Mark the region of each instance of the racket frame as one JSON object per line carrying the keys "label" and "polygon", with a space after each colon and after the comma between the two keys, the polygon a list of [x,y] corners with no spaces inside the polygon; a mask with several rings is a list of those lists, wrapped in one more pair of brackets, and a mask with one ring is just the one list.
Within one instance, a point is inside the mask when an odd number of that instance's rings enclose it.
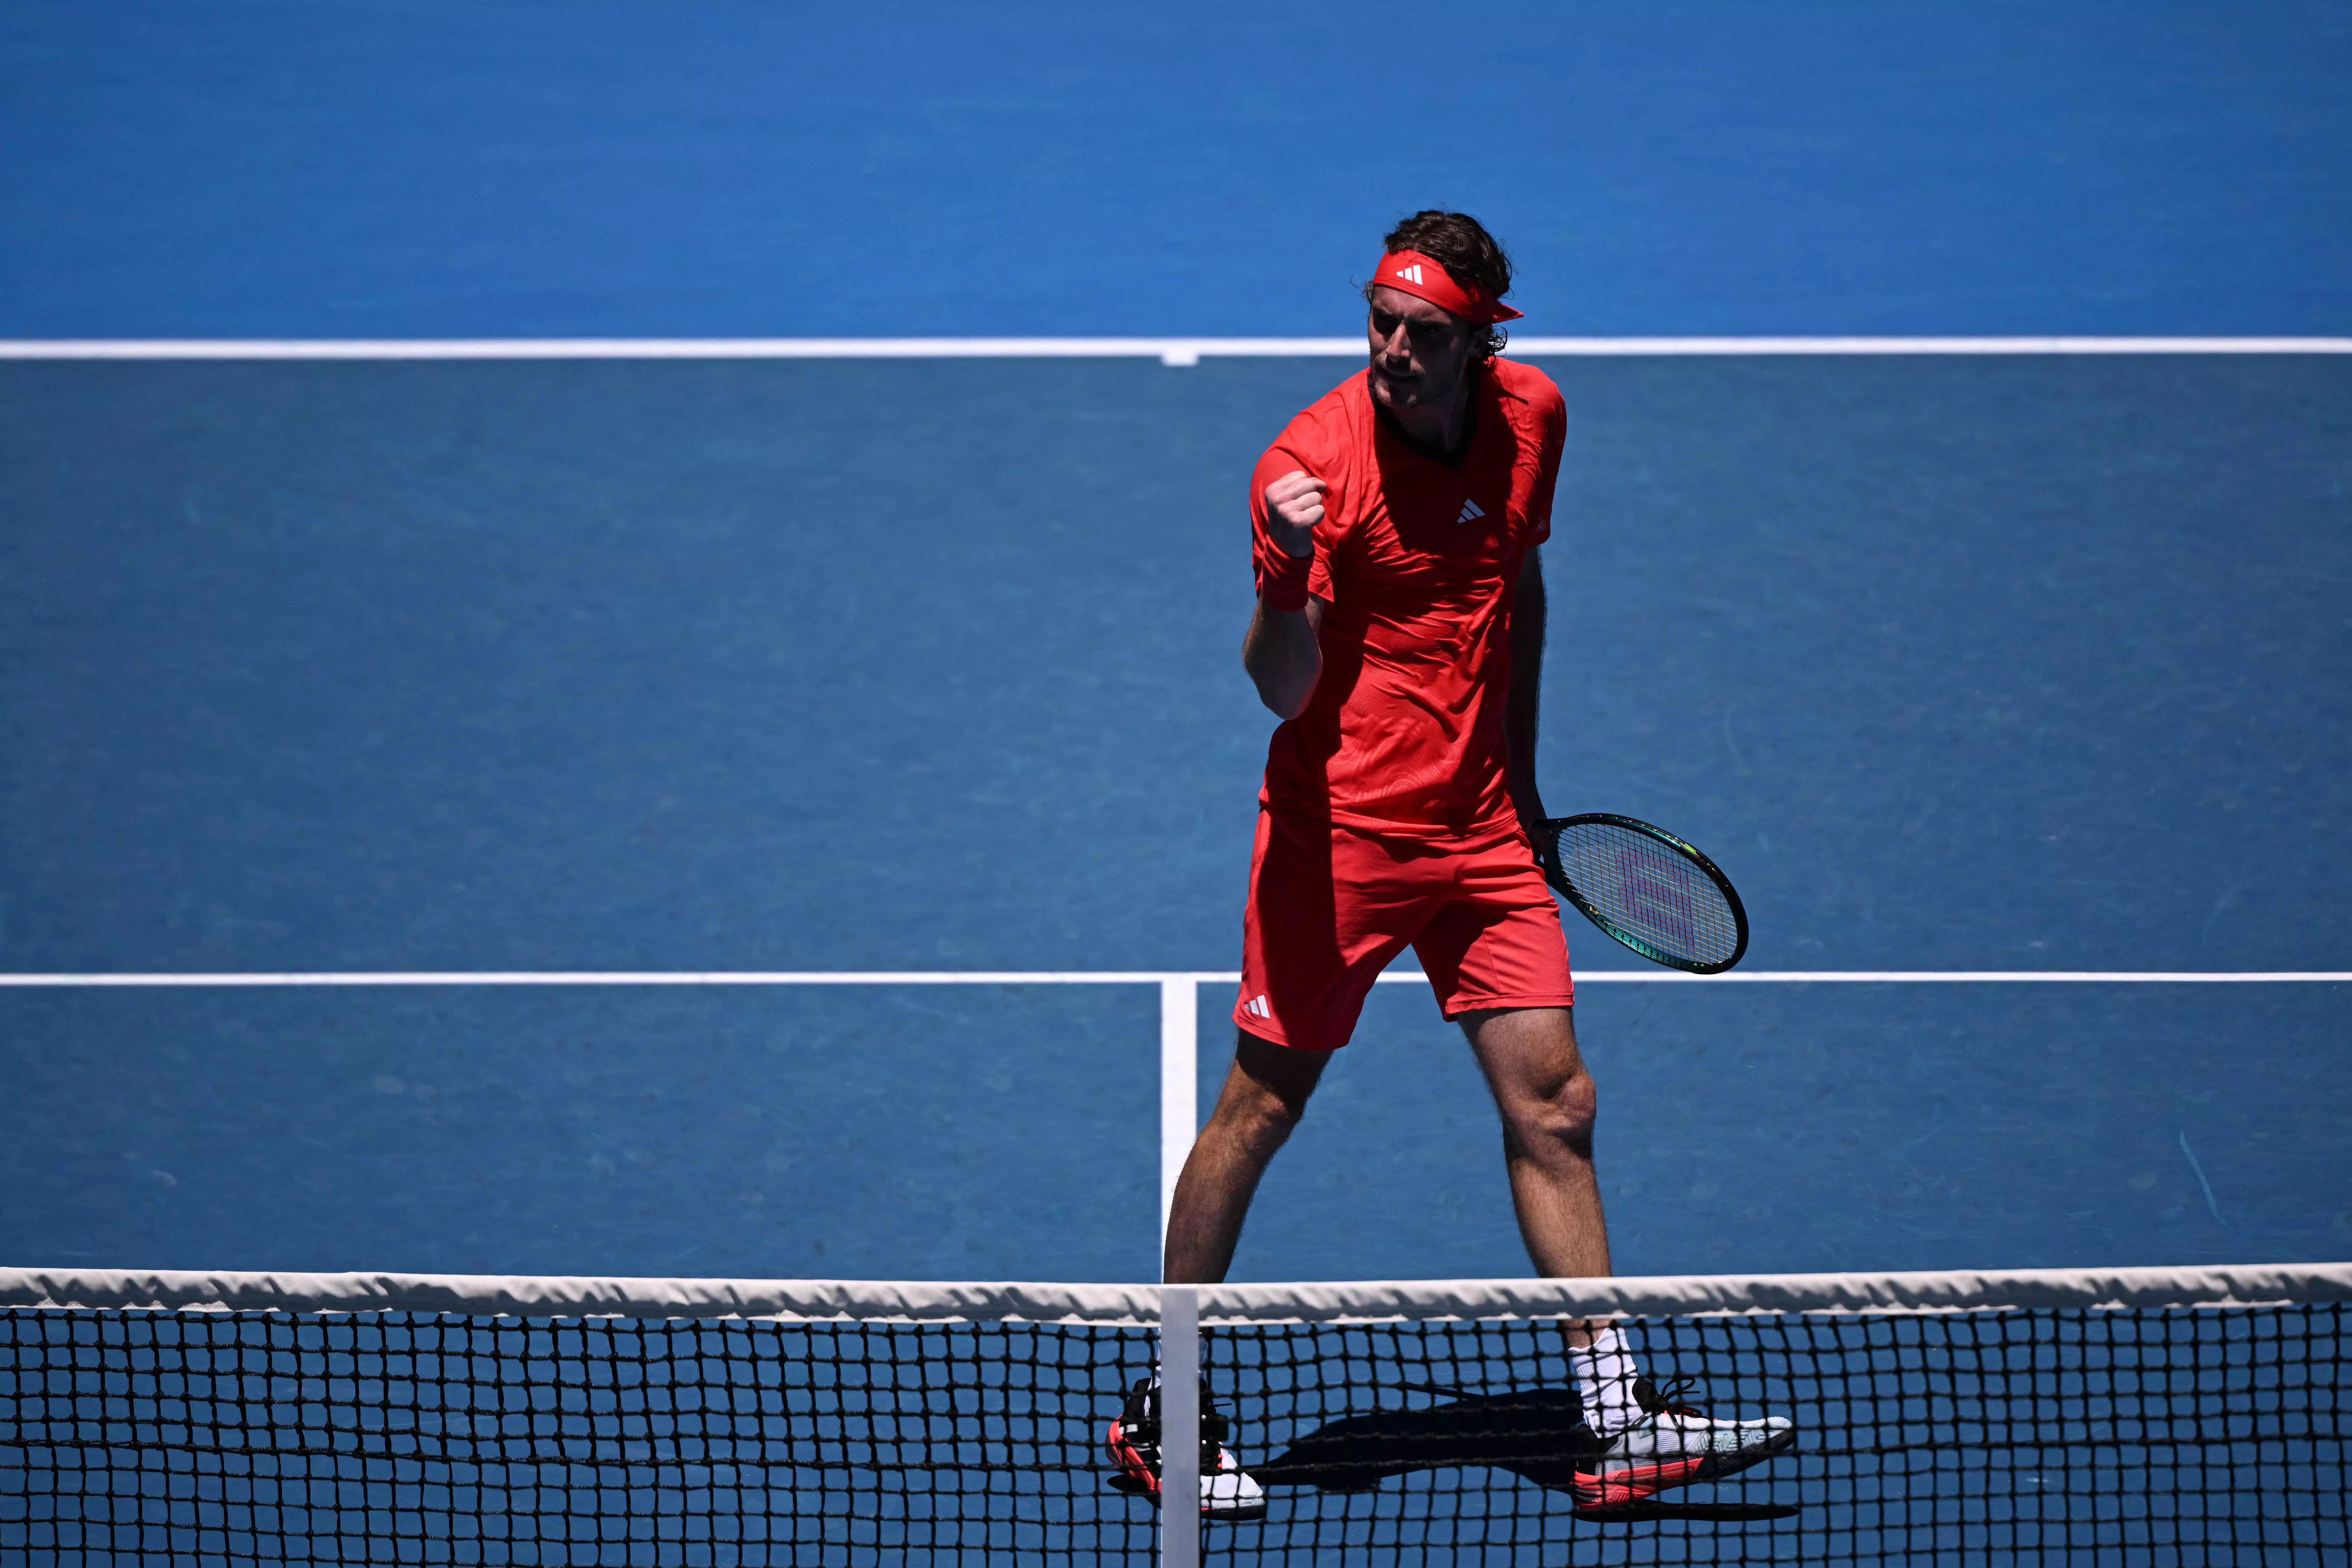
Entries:
{"label": "racket frame", "polygon": [[[1538,858],[1547,882],[1598,928],[1625,947],[1661,965],[1698,975],[1718,974],[1734,967],[1745,954],[1750,933],[1743,903],[1728,879],[1706,856],[1686,841],[1651,824],[1616,814],[1590,813],[1546,820],[1539,825]],[[1671,954],[1622,928],[1597,910],[1580,892],[1567,874],[1559,851],[1560,831],[1567,826],[1591,824],[1604,825],[1637,833],[1665,847],[1700,869],[1722,894],[1731,912],[1737,934],[1736,947],[1728,958],[1714,963],[1700,963]]]}

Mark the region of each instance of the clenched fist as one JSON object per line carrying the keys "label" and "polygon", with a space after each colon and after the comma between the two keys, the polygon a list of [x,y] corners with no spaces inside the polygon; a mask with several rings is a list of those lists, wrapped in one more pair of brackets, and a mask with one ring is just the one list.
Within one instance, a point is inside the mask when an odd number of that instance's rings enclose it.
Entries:
{"label": "clenched fist", "polygon": [[1268,484],[1265,492],[1270,534],[1278,548],[1293,557],[1310,557],[1313,552],[1313,529],[1325,516],[1323,499],[1328,486],[1302,470],[1295,470]]}

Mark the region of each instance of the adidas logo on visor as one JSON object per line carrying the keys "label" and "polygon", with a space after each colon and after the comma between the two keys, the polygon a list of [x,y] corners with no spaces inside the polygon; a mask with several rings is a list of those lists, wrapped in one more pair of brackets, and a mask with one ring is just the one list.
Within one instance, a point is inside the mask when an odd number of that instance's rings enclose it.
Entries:
{"label": "adidas logo on visor", "polygon": [[1482,518],[1486,515],[1474,500],[1466,500],[1456,521],[1458,524]]}

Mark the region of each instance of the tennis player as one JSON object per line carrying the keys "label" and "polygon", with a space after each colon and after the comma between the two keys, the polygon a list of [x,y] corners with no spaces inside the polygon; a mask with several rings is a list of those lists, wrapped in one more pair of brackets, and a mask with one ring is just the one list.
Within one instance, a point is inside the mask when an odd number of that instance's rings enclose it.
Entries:
{"label": "tennis player", "polygon": [[[1257,463],[1249,491],[1258,602],[1243,646],[1243,664],[1279,723],[1269,745],[1245,910],[1236,1055],[1214,1110],[1181,1173],[1167,1231],[1163,1277],[1171,1283],[1222,1281],[1262,1173],[1298,1122],[1332,1054],[1348,1043],[1375,976],[1410,944],[1446,1018],[1459,1024],[1496,1101],[1518,1228],[1537,1271],[1547,1277],[1607,1276],[1611,1259],[1592,1154],[1596,1091],[1578,1050],[1569,958],[1557,909],[1536,861],[1529,833],[1546,818],[1534,768],[1547,606],[1539,549],[1548,538],[1567,418],[1560,392],[1540,371],[1499,358],[1512,268],[1497,241],[1467,215],[1429,209],[1396,226],[1368,287],[1370,364],[1296,417]],[[1570,1360],[1595,1445],[1579,1501],[1610,1507],[1754,1464],[1794,1440],[1788,1421],[1723,1422],[1670,1404],[1635,1370],[1617,1329],[1570,1330]],[[1206,1512],[1220,1504],[1203,1462]],[[1257,1501],[1228,1481],[1233,1507]]]}

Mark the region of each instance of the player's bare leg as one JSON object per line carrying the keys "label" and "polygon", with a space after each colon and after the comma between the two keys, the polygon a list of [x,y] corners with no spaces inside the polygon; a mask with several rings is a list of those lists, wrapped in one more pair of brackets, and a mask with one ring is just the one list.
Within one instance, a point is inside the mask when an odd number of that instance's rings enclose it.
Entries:
{"label": "player's bare leg", "polygon": [[1326,1052],[1291,1049],[1239,1030],[1236,1055],[1211,1119],[1193,1144],[1172,1196],[1163,1258],[1163,1279],[1170,1283],[1217,1283],[1224,1279],[1252,1198],[1267,1165],[1297,1125],[1330,1056]]}
{"label": "player's bare leg", "polygon": [[1611,1271],[1608,1240],[1593,1160],[1596,1090],[1579,1053],[1570,1009],[1546,1007],[1465,1013],[1460,1021],[1493,1095],[1502,1123],[1505,1157],[1519,1229],[1530,1258],[1542,1277],[1606,1277]]}
{"label": "player's bare leg", "polygon": [[[1610,1273],[1609,1247],[1591,1152],[1597,1094],[1578,1050],[1570,1008],[1530,1008],[1468,1014],[1461,1020],[1501,1114],[1509,1178],[1522,1237],[1538,1272],[1548,1277],[1596,1278]],[[1676,1384],[1661,1388],[1641,1373],[1621,1330],[1599,1322],[1564,1322],[1567,1360],[1599,1449],[1580,1461],[1572,1485],[1580,1508],[1606,1510],[1642,1501],[1666,1489],[1728,1475],[1770,1458],[1796,1442],[1796,1430],[1785,1417],[1721,1421],[1682,1403]]]}

